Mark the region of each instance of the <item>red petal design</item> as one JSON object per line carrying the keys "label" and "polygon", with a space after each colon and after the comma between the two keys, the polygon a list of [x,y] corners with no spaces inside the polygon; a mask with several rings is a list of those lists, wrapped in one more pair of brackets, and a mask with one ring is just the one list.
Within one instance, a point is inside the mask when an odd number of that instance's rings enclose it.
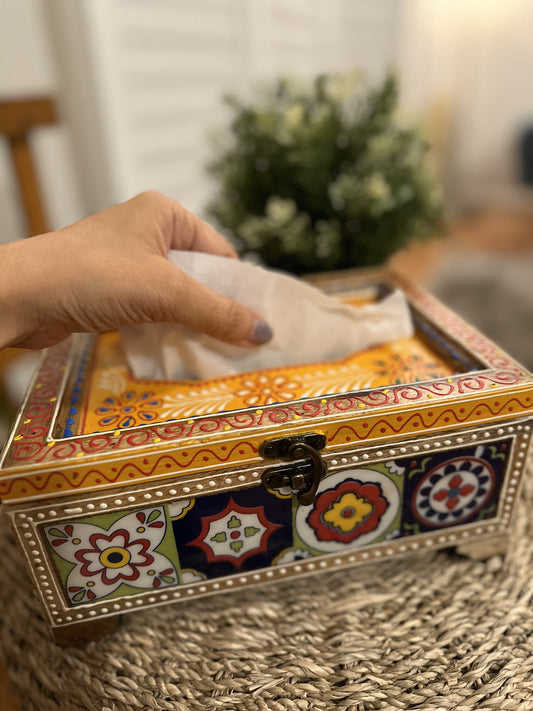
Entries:
{"label": "red petal design", "polygon": [[475,488],[471,485],[464,485],[460,490],[459,492],[461,496],[466,496],[473,492]]}
{"label": "red petal design", "polygon": [[61,545],[67,542],[66,540],[62,539],[57,539],[53,541],[52,540],[52,545],[56,547]]}
{"label": "red petal design", "polygon": [[87,593],[87,597],[92,600],[96,598],[96,594],[90,590],[88,590]]}
{"label": "red petal design", "polygon": [[454,509],[458,504],[459,500],[456,496],[455,498],[451,498],[447,501],[446,506],[450,511]]}
{"label": "red petal design", "polygon": [[153,582],[153,587],[159,587],[161,584],[160,580],[157,578],[155,578]]}
{"label": "red petal design", "polygon": [[461,486],[462,482],[462,477],[457,474],[452,477],[452,478],[449,485],[451,489],[457,488]]}
{"label": "red petal design", "polygon": [[433,498],[438,501],[443,501],[448,495],[448,491],[444,489],[443,489],[433,494]]}
{"label": "red petal design", "polygon": [[172,575],[174,572],[174,570],[172,569],[166,569],[159,574],[162,575]]}
{"label": "red petal design", "polygon": [[149,524],[149,527],[153,527],[160,528],[164,526],[164,523],[162,522],[159,521]]}
{"label": "red petal design", "polygon": [[65,531],[69,537],[71,537],[73,532],[73,526],[70,524],[69,524],[65,526]]}
{"label": "red petal design", "polygon": [[146,522],[145,521],[145,514],[142,512],[136,514],[137,519],[142,523]]}

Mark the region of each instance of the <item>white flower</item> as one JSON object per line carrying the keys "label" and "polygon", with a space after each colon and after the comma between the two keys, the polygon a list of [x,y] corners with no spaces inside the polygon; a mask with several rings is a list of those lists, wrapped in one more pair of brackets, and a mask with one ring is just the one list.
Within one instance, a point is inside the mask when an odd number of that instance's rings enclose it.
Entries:
{"label": "white flower", "polygon": [[350,97],[357,89],[360,83],[360,72],[349,72],[344,74],[334,74],[327,77],[324,84],[324,91],[327,98],[334,102],[341,103]]}
{"label": "white flower", "polygon": [[383,176],[383,175],[375,173],[365,181],[365,189],[367,198],[372,201],[379,202],[383,202],[390,197],[390,190],[388,185]]}
{"label": "white flower", "polygon": [[283,117],[286,129],[290,132],[294,132],[296,129],[302,125],[304,118],[304,113],[303,106],[299,103],[293,103],[287,107],[284,113]]}
{"label": "white flower", "polygon": [[266,215],[277,223],[284,223],[290,221],[295,215],[297,211],[296,205],[294,201],[290,199],[284,199],[274,196],[268,199],[266,207]]}

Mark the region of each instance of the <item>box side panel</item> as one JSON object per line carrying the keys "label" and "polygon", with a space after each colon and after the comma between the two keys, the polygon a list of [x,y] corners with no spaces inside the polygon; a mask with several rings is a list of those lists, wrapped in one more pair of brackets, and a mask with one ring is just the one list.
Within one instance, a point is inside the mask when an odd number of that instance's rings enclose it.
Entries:
{"label": "box side panel", "polygon": [[329,471],[320,483],[314,503],[303,507],[286,492],[273,492],[240,480],[248,478],[237,470],[224,472],[228,488],[209,493],[209,482],[144,487],[104,497],[44,505],[33,509],[27,504],[12,511],[19,540],[30,562],[34,579],[53,625],[68,624],[193,596],[400,555],[417,549],[443,547],[506,534],[531,438],[531,421],[525,419],[478,429],[470,429],[391,446],[371,447],[363,451],[349,448],[325,456]]}

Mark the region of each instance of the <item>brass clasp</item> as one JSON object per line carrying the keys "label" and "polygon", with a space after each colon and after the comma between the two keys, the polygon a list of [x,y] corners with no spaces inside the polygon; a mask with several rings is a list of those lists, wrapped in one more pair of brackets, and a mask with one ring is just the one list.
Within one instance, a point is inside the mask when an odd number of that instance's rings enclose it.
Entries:
{"label": "brass clasp", "polygon": [[306,434],[265,441],[261,446],[259,450],[260,455],[268,459],[279,458],[289,460],[290,463],[266,470],[263,474],[262,482],[266,489],[279,491],[285,489],[289,489],[291,493],[297,495],[298,503],[305,505],[313,504],[319,483],[327,470],[327,465],[318,451],[325,447],[326,439],[324,435],[315,433],[306,433]]}

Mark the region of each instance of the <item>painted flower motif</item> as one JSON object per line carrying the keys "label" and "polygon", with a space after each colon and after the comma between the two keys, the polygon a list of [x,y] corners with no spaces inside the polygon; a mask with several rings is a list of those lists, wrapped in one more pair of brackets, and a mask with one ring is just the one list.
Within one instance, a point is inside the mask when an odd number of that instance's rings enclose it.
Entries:
{"label": "painted flower motif", "polygon": [[352,355],[346,359],[350,364],[343,364],[341,360],[336,362],[334,367],[325,368],[320,370],[314,368],[311,372],[302,372],[298,374],[298,378],[301,382],[301,390],[298,397],[316,397],[331,393],[340,393],[369,388],[375,383],[375,372],[355,362]]}
{"label": "painted flower motif", "polygon": [[295,399],[299,385],[295,382],[290,381],[283,375],[278,374],[274,375],[261,374],[253,379],[246,379],[242,381],[242,387],[234,393],[237,397],[241,397],[248,406],[266,405]]}
{"label": "painted flower motif", "polygon": [[75,555],[76,559],[81,563],[81,575],[88,577],[99,575],[105,585],[113,585],[115,581],[134,581],[140,577],[140,569],[153,563],[153,557],[147,552],[150,545],[149,541],[144,539],[136,540],[131,540],[129,532],[125,529],[120,529],[109,535],[101,533],[90,534],[88,543],[90,547],[78,550]]}
{"label": "painted flower motif", "polygon": [[192,541],[187,545],[196,546],[203,550],[209,563],[221,561],[231,562],[239,569],[243,563],[249,556],[267,551],[268,540],[271,534],[281,526],[268,521],[265,515],[263,506],[252,508],[245,508],[236,504],[231,497],[226,507],[221,513],[202,519],[202,531],[196,539]]}
{"label": "painted flower motif", "polygon": [[101,427],[110,428],[124,428],[151,422],[157,419],[161,401],[151,392],[138,393],[132,389],[117,396],[111,396],[104,399],[104,404],[96,409],[95,413],[99,418],[98,423]]}
{"label": "painted flower motif", "polygon": [[345,533],[352,530],[366,519],[373,512],[374,508],[371,503],[352,492],[348,492],[343,495],[336,501],[323,513],[322,517],[325,522]]}
{"label": "painted flower motif", "polygon": [[72,604],[86,603],[108,596],[123,584],[148,590],[177,584],[177,573],[173,564],[168,558],[156,550],[165,535],[166,525],[163,507],[126,514],[106,530],[96,525],[85,523],[74,523],[49,527],[45,530],[47,538],[55,553],[61,558],[74,566],[67,575],[66,586],[67,594]]}
{"label": "painted flower motif", "polygon": [[394,352],[388,360],[375,360],[374,365],[378,368],[377,375],[387,377],[389,383],[396,384],[426,380],[442,377],[442,367],[435,363],[425,359],[416,353],[413,354]]}
{"label": "painted flower motif", "polygon": [[420,482],[414,492],[413,509],[418,520],[427,525],[438,527],[461,523],[471,519],[489,500],[495,487],[495,473],[488,462],[478,457],[459,457],[447,460],[427,473]]}
{"label": "painted flower motif", "polygon": [[388,507],[388,501],[383,497],[380,485],[376,483],[363,483],[357,480],[347,480],[335,488],[324,491],[317,499],[314,507],[307,519],[308,523],[314,530],[318,539],[322,541],[334,541],[346,543],[352,542],[360,536],[373,530],[378,526],[381,518]]}
{"label": "painted flower motif", "polygon": [[461,474],[455,474],[450,480],[445,488],[440,489],[433,494],[434,501],[443,502],[448,510],[453,511],[461,502],[461,500],[473,493],[475,489],[473,485],[465,483]]}
{"label": "painted flower motif", "polygon": [[353,468],[340,470],[323,478],[319,485],[314,503],[308,506],[297,506],[294,517],[294,524],[296,532],[303,545],[321,553],[330,553],[343,550],[347,547],[358,548],[371,544],[385,536],[394,525],[398,525],[401,509],[401,496],[402,478],[397,483],[381,471],[368,468]]}

